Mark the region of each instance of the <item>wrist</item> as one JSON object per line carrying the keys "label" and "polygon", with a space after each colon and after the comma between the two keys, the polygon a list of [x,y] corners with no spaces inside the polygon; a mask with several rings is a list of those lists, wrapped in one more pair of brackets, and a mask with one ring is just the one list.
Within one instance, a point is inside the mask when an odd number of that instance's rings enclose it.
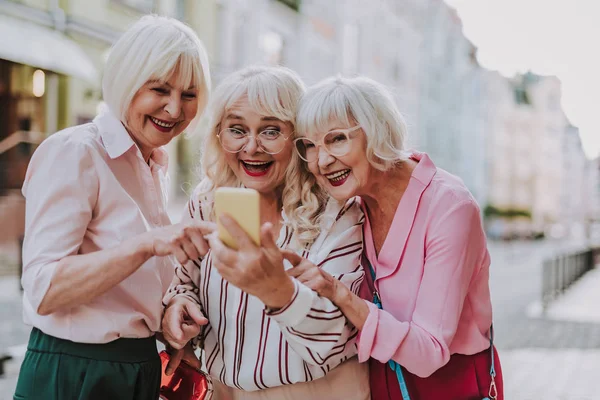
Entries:
{"label": "wrist", "polygon": [[341,309],[347,307],[352,302],[353,298],[353,293],[341,282],[336,280],[335,287],[334,298],[330,300]]}
{"label": "wrist", "polygon": [[289,304],[292,300],[296,290],[294,283],[292,279],[286,276],[286,281],[276,287],[268,296],[264,296],[262,300],[266,307],[272,310],[280,309],[284,307]]}
{"label": "wrist", "polygon": [[175,305],[179,303],[183,305],[187,303],[195,304],[193,301],[184,294],[175,294],[169,301],[166,306],[167,308]]}
{"label": "wrist", "polygon": [[133,249],[134,253],[145,259],[150,259],[154,254],[153,243],[151,235],[147,232],[137,236],[132,239],[133,243],[132,247],[131,244],[126,244],[127,248]]}

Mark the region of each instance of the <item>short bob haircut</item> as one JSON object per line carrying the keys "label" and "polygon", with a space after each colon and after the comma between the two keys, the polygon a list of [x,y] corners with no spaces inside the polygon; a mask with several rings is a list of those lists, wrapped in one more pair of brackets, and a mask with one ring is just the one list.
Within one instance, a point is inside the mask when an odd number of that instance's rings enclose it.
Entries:
{"label": "short bob haircut", "polygon": [[[227,163],[224,152],[217,137],[224,114],[239,100],[245,97],[253,109],[261,115],[275,117],[284,122],[289,122],[295,126],[298,103],[305,90],[304,84],[295,72],[285,67],[249,66],[233,73],[225,78],[218,86],[213,94],[208,108],[209,126],[204,139],[201,164],[201,173],[203,179],[195,193],[206,198],[218,187],[239,187],[241,183]],[[325,207],[328,197],[324,191],[318,187],[314,178],[303,166],[297,154],[293,150],[289,166],[286,171],[282,200],[284,212],[289,219],[288,223],[295,233],[300,245],[309,245],[319,235],[318,219]],[[288,140],[293,141],[296,131]]]}
{"label": "short bob haircut", "polygon": [[208,57],[202,42],[191,28],[176,19],[153,15],[146,15],[133,24],[116,42],[112,47],[105,67],[102,86],[104,100],[111,112],[127,126],[127,117],[130,105],[136,93],[146,82],[155,80],[162,82],[168,81],[177,69],[179,83],[184,90],[194,86],[198,91],[198,112],[190,127],[194,129],[205,108],[210,93],[211,85]]}
{"label": "short bob haircut", "polygon": [[405,143],[407,132],[406,124],[394,101],[393,97],[386,87],[367,77],[359,77],[347,78],[336,76],[324,80],[309,88],[301,101],[298,112],[296,128],[299,136],[305,136],[316,133],[324,133],[330,121],[336,121],[349,127],[360,125],[367,138],[366,156],[372,166],[377,169],[383,171],[389,170],[395,165],[408,159],[410,153],[405,150]]}

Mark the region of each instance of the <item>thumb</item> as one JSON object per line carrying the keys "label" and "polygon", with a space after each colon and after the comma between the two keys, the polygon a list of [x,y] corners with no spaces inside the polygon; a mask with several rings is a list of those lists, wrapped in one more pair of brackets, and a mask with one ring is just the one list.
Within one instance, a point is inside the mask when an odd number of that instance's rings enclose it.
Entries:
{"label": "thumb", "polygon": [[283,257],[289,261],[294,267],[299,265],[302,262],[303,258],[295,252],[288,249],[285,249],[281,250]]}
{"label": "thumb", "polygon": [[207,324],[208,322],[207,318],[205,317],[199,307],[194,304],[185,304],[186,311],[191,320],[195,322],[197,324],[201,326]]}
{"label": "thumb", "polygon": [[200,326],[196,324],[187,324],[182,327],[184,339],[183,340],[183,344],[185,345],[185,343],[191,340],[195,337],[196,337],[200,334],[201,330]]}
{"label": "thumb", "polygon": [[179,349],[181,350],[172,350],[170,354],[170,358],[165,371],[165,374],[169,376],[173,374],[173,372],[177,369],[183,358],[184,354],[184,349]]}

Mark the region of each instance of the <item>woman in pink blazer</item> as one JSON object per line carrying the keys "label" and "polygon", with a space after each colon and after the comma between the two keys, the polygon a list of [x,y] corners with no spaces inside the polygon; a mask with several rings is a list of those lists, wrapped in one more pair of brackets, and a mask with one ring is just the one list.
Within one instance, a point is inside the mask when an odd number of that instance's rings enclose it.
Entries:
{"label": "woman in pink blazer", "polygon": [[[404,151],[405,125],[392,97],[382,85],[363,77],[348,79],[337,77],[328,79],[309,89],[301,103],[297,118],[297,128],[301,137],[295,141],[297,151],[319,183],[337,200],[344,201],[356,196],[365,214],[364,232],[366,277],[360,297],[308,261],[288,255],[295,267],[289,273],[334,302],[360,331],[357,343],[360,361],[370,361],[372,399],[404,399],[393,363],[399,364],[411,399],[480,400],[485,397],[503,399],[502,376],[498,357],[490,343],[492,310],[488,280],[490,261],[478,205],[461,180],[436,166],[426,154]],[[383,309],[374,304],[374,293],[380,298]],[[376,278],[371,280],[370,268]]]}

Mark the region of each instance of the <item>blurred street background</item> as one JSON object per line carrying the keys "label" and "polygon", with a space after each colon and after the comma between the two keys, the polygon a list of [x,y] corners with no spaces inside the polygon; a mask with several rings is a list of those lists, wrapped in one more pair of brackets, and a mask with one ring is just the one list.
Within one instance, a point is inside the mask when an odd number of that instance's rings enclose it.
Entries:
{"label": "blurred street background", "polygon": [[[408,122],[410,147],[427,152],[438,166],[461,177],[481,206],[492,259],[491,284],[497,342],[505,377],[507,400],[600,400],[596,383],[600,362],[600,271],[596,268],[600,238],[600,105],[600,61],[583,42],[600,35],[598,7],[588,0],[293,0],[0,0],[0,366],[0,400],[11,399],[29,329],[21,321],[20,246],[24,223],[24,200],[19,192],[31,154],[47,136],[66,127],[91,121],[102,103],[101,84],[102,69],[112,42],[141,15],[153,12],[181,19],[194,28],[208,49],[215,84],[232,71],[249,64],[281,64],[298,71],[309,85],[334,74],[369,76],[389,86]],[[195,184],[200,142],[199,135],[183,135],[169,144],[171,184],[171,214],[176,221],[190,190]],[[3,356],[13,357],[2,364]]]}

